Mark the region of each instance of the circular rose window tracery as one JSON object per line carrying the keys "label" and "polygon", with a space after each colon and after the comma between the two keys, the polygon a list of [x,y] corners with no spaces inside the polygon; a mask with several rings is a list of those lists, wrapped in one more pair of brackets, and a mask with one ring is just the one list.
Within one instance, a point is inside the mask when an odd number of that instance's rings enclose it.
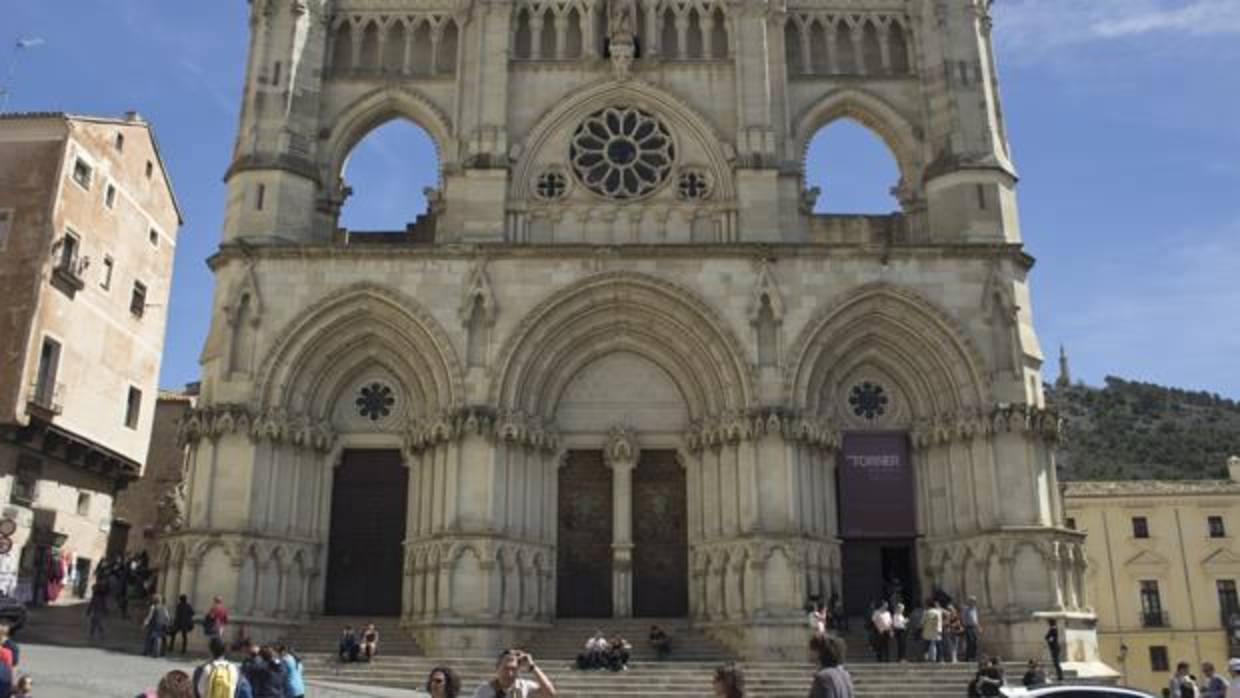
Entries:
{"label": "circular rose window tracery", "polygon": [[670,133],[665,125],[651,114],[635,107],[613,106],[598,111],[585,118],[573,135],[570,147],[570,160],[575,176],[585,187],[602,196],[621,200],[639,198],[651,193],[667,181],[676,156]]}

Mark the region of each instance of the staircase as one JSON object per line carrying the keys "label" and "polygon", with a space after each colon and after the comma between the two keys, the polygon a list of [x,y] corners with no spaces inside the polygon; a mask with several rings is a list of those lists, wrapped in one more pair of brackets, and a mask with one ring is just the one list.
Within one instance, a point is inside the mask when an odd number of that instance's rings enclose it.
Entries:
{"label": "staircase", "polygon": [[[699,632],[693,631],[683,619],[587,619],[561,621],[531,638],[526,647],[555,684],[560,696],[590,698],[712,696],[712,674],[718,665],[735,660],[729,649]],[[330,626],[314,635],[299,636],[308,679],[334,683],[408,689],[422,688],[431,669],[438,665],[450,666],[460,675],[465,696],[494,675],[494,659],[473,657],[425,657],[393,650],[395,634],[381,628],[380,654],[369,664],[341,664],[335,659],[335,639],[341,627],[351,619],[331,618]],[[849,666],[859,698],[957,698],[963,695],[975,668],[969,664],[880,664],[866,660],[865,648],[858,645],[856,653],[851,649]],[[773,662],[742,662],[746,677],[746,695],[761,698],[802,698],[808,693],[814,669],[809,663]],[[624,636],[633,646],[629,671],[615,673],[603,670],[578,671],[574,662],[586,639],[600,628],[606,636]],[[646,638],[651,624],[659,624],[672,636],[672,653],[667,661],[657,662]],[[1024,667],[1015,663],[1008,667],[1009,676],[1018,679]]]}

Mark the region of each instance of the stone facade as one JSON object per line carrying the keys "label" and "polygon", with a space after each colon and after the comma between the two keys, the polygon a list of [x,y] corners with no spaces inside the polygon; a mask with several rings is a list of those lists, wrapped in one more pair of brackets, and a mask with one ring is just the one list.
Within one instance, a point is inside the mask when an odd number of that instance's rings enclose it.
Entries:
{"label": "stone facade", "polygon": [[0,585],[38,603],[42,600],[49,558],[64,559],[76,572],[93,570],[107,550],[115,492],[141,474],[150,438],[177,232],[181,219],[149,125],[134,113],[118,120],[51,113],[0,116],[0,294],[5,320],[0,336],[0,494],[4,517],[17,523],[10,551],[0,555]]}
{"label": "stone facade", "polygon": [[[230,596],[253,632],[274,632],[322,611],[330,582],[333,468],[353,449],[399,448],[408,472],[401,613],[408,628],[432,651],[492,651],[557,617],[557,533],[574,493],[558,491],[568,453],[601,451],[611,477],[611,613],[633,613],[634,464],[653,451],[673,452],[684,473],[688,617],[747,656],[802,657],[804,600],[844,588],[834,484],[842,441],[854,433],[905,433],[913,455],[918,586],[978,594],[990,624],[986,642],[1009,657],[1035,653],[1047,615],[1064,619],[1071,656],[1088,668],[1097,648],[1082,586],[1081,534],[1063,528],[1053,456],[1060,423],[1042,402],[1042,357],[1034,331],[1008,145],[999,104],[986,5],[982,0],[807,0],[798,3],[520,2],[267,0],[253,3],[251,53],[221,249],[210,261],[217,280],[212,327],[203,352],[202,402],[184,425],[190,451],[187,525],[162,551],[166,592]],[[347,154],[369,131],[395,117],[415,121],[434,138],[443,165],[429,214],[403,234],[353,236],[336,225],[349,190],[340,177]],[[814,216],[803,173],[805,148],[818,129],[842,117],[856,120],[881,135],[899,162],[901,211],[889,216]],[[848,401],[852,388],[883,386],[883,410],[863,410]]]}

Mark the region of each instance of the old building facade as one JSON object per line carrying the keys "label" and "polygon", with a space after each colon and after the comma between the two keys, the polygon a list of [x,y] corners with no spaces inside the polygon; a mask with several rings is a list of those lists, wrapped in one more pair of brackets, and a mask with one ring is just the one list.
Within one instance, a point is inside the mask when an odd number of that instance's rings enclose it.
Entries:
{"label": "old building facade", "polygon": [[83,595],[91,572],[106,553],[116,491],[140,475],[149,444],[180,213],[149,125],[135,114],[116,119],[49,113],[0,116],[0,306],[5,314],[0,343],[0,585],[22,599],[39,603],[57,595],[57,578],[68,588],[58,593]]}
{"label": "old building facade", "polygon": [[[569,616],[682,616],[749,656],[803,656],[802,605],[838,592],[856,610],[886,581],[912,591],[978,595],[991,625],[986,640],[1007,656],[1033,653],[1048,615],[1064,619],[1072,661],[1096,659],[1079,534],[1063,527],[1052,450],[1059,423],[1042,401],[1040,349],[1034,332],[1011,166],[984,0],[800,0],[793,2],[346,0],[254,0],[250,55],[221,249],[210,261],[218,279],[199,404],[184,426],[190,449],[186,525],[161,551],[165,592],[228,596],[254,632],[277,633],[318,613],[398,615],[428,650],[488,651]],[[349,191],[341,169],[358,140],[390,119],[410,119],[433,138],[442,164],[428,214],[403,233],[362,236],[338,228]],[[815,216],[803,155],[815,132],[838,119],[853,119],[879,134],[899,163],[901,211],[888,216]]]}
{"label": "old building facade", "polygon": [[1124,683],[1159,693],[1180,660],[1190,662],[1196,672],[1202,662],[1213,662],[1224,675],[1227,659],[1235,655],[1240,642],[1240,549],[1234,535],[1240,523],[1240,456],[1228,461],[1228,480],[1070,482],[1065,489],[1064,504],[1067,524],[1087,534],[1086,554],[1090,564],[1085,582],[1096,609],[1101,657],[1122,672]]}

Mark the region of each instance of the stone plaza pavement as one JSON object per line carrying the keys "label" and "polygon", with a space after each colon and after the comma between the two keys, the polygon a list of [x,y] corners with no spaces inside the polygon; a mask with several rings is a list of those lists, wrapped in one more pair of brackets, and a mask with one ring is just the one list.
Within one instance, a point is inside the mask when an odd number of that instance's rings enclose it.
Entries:
{"label": "stone plaza pavement", "polygon": [[[29,674],[35,679],[35,695],[56,698],[133,698],[141,692],[155,687],[163,674],[175,668],[191,672],[197,660],[185,661],[178,657],[170,659],[155,659],[98,648],[82,647],[66,647],[31,643],[23,645],[18,674]],[[310,684],[306,696],[314,698],[411,698],[417,694],[411,691],[350,685],[338,687]]]}

